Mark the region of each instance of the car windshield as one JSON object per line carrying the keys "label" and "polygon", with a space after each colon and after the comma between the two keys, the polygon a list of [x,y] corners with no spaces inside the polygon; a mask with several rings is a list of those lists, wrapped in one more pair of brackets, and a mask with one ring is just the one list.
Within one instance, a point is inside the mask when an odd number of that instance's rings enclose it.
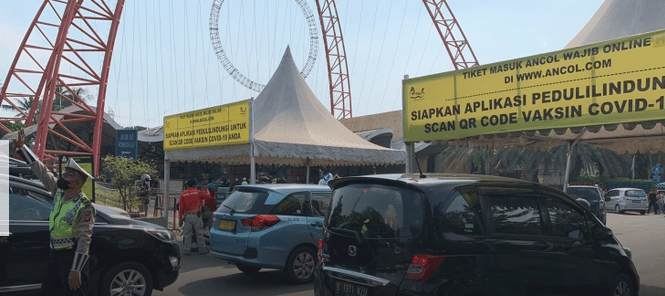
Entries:
{"label": "car windshield", "polygon": [[242,191],[236,190],[227,197],[217,211],[225,213],[258,213],[258,209],[262,207],[269,193],[258,191]]}
{"label": "car windshield", "polygon": [[644,191],[640,190],[627,190],[625,194],[628,197],[646,197],[646,193]]}
{"label": "car windshield", "polygon": [[574,198],[582,198],[588,201],[596,201],[600,199],[600,197],[597,189],[593,187],[583,188],[571,188],[569,187],[567,191],[568,195],[569,195]]}
{"label": "car windshield", "polygon": [[423,197],[420,193],[396,187],[373,184],[353,184],[339,188],[334,191],[328,219],[328,228],[334,231],[351,232],[367,238],[406,237],[417,235],[422,225]]}

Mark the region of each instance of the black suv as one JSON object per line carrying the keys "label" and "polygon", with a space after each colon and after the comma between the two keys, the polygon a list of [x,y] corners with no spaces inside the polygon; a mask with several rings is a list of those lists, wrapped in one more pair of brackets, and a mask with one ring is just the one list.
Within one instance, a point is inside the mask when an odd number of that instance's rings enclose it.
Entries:
{"label": "black suv", "polygon": [[[179,277],[181,250],[172,233],[161,226],[133,219],[124,211],[116,208],[95,204],[97,212],[90,250],[90,285],[94,295],[150,295],[153,289],[161,290],[174,282]],[[52,206],[52,197],[41,184],[11,175],[9,179],[9,236],[0,237],[0,295],[4,292],[16,292],[39,289],[45,275],[45,268],[49,253],[48,217]],[[10,174],[15,174],[14,170],[10,166]]]}
{"label": "black suv", "polygon": [[339,178],[328,183],[334,190],[324,228],[323,239],[319,244],[319,261],[315,270],[315,295],[324,296],[405,295],[471,295],[478,296],[501,295],[638,295],[639,276],[631,260],[630,253],[594,215],[561,191],[547,186],[514,179],[476,175],[392,175]]}
{"label": "black suv", "polygon": [[606,208],[602,190],[596,185],[569,185],[566,190],[566,193],[573,198],[577,200],[582,199],[588,202],[589,206],[589,210],[604,224],[606,224]]}

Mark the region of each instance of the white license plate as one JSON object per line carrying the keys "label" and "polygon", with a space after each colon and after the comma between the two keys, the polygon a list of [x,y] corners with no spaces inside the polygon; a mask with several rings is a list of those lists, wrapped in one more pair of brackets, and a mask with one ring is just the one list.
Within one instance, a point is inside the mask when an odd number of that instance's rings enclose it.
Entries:
{"label": "white license plate", "polygon": [[335,283],[335,296],[369,296],[369,291],[367,287],[348,283],[337,281]]}

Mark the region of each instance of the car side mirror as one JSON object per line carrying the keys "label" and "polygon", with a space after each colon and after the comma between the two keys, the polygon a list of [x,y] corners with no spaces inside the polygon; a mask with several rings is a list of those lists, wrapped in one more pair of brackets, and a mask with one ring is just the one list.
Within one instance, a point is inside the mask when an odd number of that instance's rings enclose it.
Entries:
{"label": "car side mirror", "polygon": [[584,207],[588,210],[590,210],[590,203],[586,200],[582,198],[578,198],[577,197],[576,202]]}
{"label": "car side mirror", "polygon": [[597,227],[594,231],[593,236],[594,240],[604,240],[612,237],[613,235],[613,233],[611,229],[604,227]]}
{"label": "car side mirror", "polygon": [[611,201],[611,198],[609,197],[605,197],[605,201],[607,202]]}

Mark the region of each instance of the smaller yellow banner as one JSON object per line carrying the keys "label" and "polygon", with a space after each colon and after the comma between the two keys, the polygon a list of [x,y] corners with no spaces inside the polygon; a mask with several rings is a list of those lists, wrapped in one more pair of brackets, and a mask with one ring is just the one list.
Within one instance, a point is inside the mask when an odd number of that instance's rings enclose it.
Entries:
{"label": "smaller yellow banner", "polygon": [[164,117],[164,150],[171,150],[215,146],[233,145],[249,143],[249,128],[250,123],[249,100],[245,100],[239,102],[193,111]]}

